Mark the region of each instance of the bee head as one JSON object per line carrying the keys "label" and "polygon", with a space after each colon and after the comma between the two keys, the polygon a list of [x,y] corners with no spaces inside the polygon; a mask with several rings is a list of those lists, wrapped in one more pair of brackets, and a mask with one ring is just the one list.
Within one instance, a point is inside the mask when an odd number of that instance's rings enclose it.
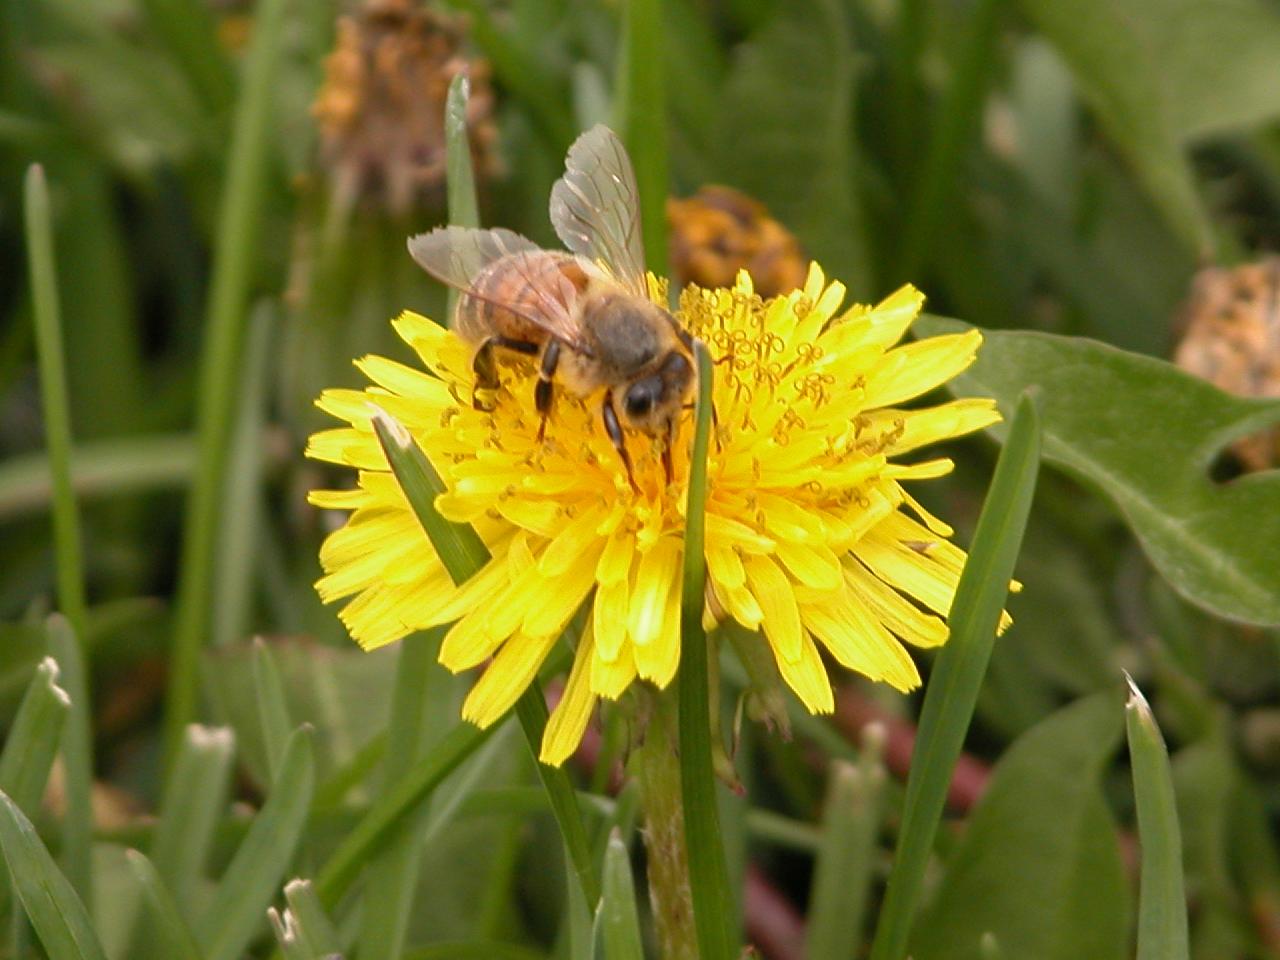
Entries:
{"label": "bee head", "polygon": [[663,431],[678,416],[693,380],[693,368],[688,358],[678,350],[672,350],[663,360],[656,371],[634,381],[627,387],[622,397],[622,411],[629,427],[652,434]]}

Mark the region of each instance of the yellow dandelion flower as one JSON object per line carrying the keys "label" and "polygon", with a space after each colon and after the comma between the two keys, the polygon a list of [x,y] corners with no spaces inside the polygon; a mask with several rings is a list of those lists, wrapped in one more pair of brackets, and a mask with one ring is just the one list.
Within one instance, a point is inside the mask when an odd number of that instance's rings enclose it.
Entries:
{"label": "yellow dandelion flower", "polygon": [[[312,436],[308,455],[359,470],[356,489],[313,492],[311,503],[352,514],[323,544],[318,591],[325,601],[348,600],[339,615],[363,648],[377,647],[432,625],[450,624],[439,658],[453,672],[488,664],[463,705],[464,718],[484,727],[500,718],[523,692],[573,617],[586,604],[590,614],[563,696],[546,729],[541,759],[558,765],[575,750],[598,699],[617,699],[637,677],[662,688],[673,679],[679,659],[684,518],[693,414],[679,424],[669,484],[658,441],[628,433],[635,485],[600,424],[599,403],[560,396],[543,440],[534,400],[535,366],[522,360],[504,368],[504,382],[493,411],[474,410],[471,351],[456,335],[411,312],[393,322],[426,371],[374,356],[356,362],[374,384],[365,390],[326,390],[317,405],[349,425]],[[945,621],[966,555],[946,539],[953,531],[909,495],[905,483],[945,475],[953,464],[940,458],[899,462],[921,447],[987,427],[999,418],[991,400],[967,398],[913,411],[899,406],[951,379],[971,363],[982,339],[977,331],[898,344],[922,306],[923,295],[908,285],[875,306],[842,307],[845,291],[812,265],[803,288],[767,301],[757,296],[745,272],[732,289],[685,289],[677,316],[715,357],[716,436],[709,452],[706,515],[707,608],[761,633],[788,685],[812,713],[831,712],[833,696],[822,653],[849,669],[906,691],[920,684],[918,670],[904,646],[935,647],[948,638]],[[392,475],[370,422],[379,407],[405,425],[448,486],[436,506],[445,518],[474,525],[493,559],[461,587],[453,585]],[[661,285],[650,279],[655,300],[664,301]]]}

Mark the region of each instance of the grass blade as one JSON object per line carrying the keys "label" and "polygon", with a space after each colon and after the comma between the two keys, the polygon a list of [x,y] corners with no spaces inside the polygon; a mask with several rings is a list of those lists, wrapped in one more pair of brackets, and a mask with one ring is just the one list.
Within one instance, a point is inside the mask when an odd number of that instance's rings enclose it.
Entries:
{"label": "grass blade", "polygon": [[266,912],[291,862],[307,819],[314,787],[314,765],[310,726],[303,725],[291,735],[280,770],[267,799],[220,881],[214,897],[197,925],[197,937],[210,960],[237,960],[267,916]]}
{"label": "grass blade", "polygon": [[622,55],[619,59],[616,112],[618,127],[636,171],[646,264],[650,270],[661,276],[668,273],[667,230],[665,206],[669,190],[665,88],[663,69],[665,52],[661,0],[627,0]]}
{"label": "grass blade", "polygon": [[1137,960],[1185,960],[1189,955],[1188,915],[1183,872],[1182,842],[1168,752],[1159,728],[1146,700],[1132,679],[1128,678],[1130,693],[1126,708],[1126,724],[1135,793],[1141,853],[1141,870],[1136,953]]}
{"label": "grass blade", "polygon": [[193,902],[207,860],[217,824],[226,805],[235,748],[234,736],[230,728],[213,728],[193,724],[188,727],[181,747],[165,785],[151,851],[151,859],[177,903]]}
{"label": "grass blade", "polygon": [[[72,451],[71,476],[74,493],[81,498],[181,487],[194,471],[195,444],[187,434],[176,434],[82,442]],[[47,453],[37,452],[8,458],[0,467],[0,522],[46,510],[52,502],[53,494],[51,464]]]}
{"label": "grass blade", "polygon": [[67,876],[86,904],[92,904],[91,840],[93,821],[91,799],[93,768],[92,718],[90,714],[88,683],[83,653],[88,643],[77,638],[69,620],[54,613],[45,623],[49,648],[61,668],[61,684],[70,699],[69,711],[62,733],[62,752],[65,781],[66,808],[61,827],[61,863]]}
{"label": "grass blade", "polygon": [[284,896],[287,907],[282,914],[273,908],[267,912],[279,943],[287,960],[320,960],[341,955],[342,948],[338,932],[324,911],[309,880],[295,879],[285,885]]}
{"label": "grass blade", "polygon": [[636,904],[632,867],[626,846],[616,827],[608,841],[604,863],[603,893],[595,917],[595,941],[597,945],[596,957],[606,960],[643,960],[644,956]]}
{"label": "grass blade", "polygon": [[1025,393],[1019,402],[975,531],[971,551],[958,585],[949,618],[951,637],[938,655],[923,703],[918,737],[906,791],[897,851],[871,954],[871,960],[901,960],[905,953],[927,861],[944,805],[951,774],[962,746],[994,642],[996,629],[1023,536],[1038,473],[1041,430],[1034,398]]}
{"label": "grass blade", "polygon": [[88,912],[69,881],[59,870],[29,820],[7,794],[0,792],[0,845],[19,899],[50,960],[106,960],[106,955],[96,936]]}
{"label": "grass blade", "polygon": [[[480,227],[480,221],[472,161],[471,146],[466,114],[470,91],[470,81],[465,73],[458,73],[450,83],[446,100],[444,126],[446,149],[446,181],[449,224],[466,227]],[[449,287],[446,316],[452,318],[458,295],[457,290]]]}
{"label": "grass blade", "polygon": [[464,723],[455,727],[440,740],[387,795],[380,797],[335,850],[316,878],[316,891],[322,904],[331,907],[345,894],[369,857],[389,841],[402,821],[427,799],[439,784],[499,729],[498,724],[483,731]]}
{"label": "grass blade", "polygon": [[200,650],[208,632],[223,485],[235,411],[249,285],[259,257],[259,229],[266,179],[277,68],[287,46],[283,39],[288,0],[264,0],[255,9],[254,30],[230,144],[226,180],[219,214],[198,393],[199,465],[185,517],[166,715],[165,754],[168,763],[175,762],[186,726],[195,717]]}
{"label": "grass blade", "polygon": [[168,47],[175,64],[185,72],[187,79],[206,108],[216,114],[227,108],[234,98],[234,77],[229,63],[217,38],[217,28],[211,8],[197,0],[143,0],[142,5],[149,21]]}
{"label": "grass blade", "polygon": [[60,668],[52,657],[46,657],[36,668],[8,733],[0,759],[0,787],[20,809],[35,812],[39,807],[52,763],[58,749],[59,740],[71,705],[69,696],[58,683]]}
{"label": "grass blade", "polygon": [[190,929],[184,920],[171,892],[151,861],[139,851],[131,849],[126,852],[126,858],[142,892],[152,923],[149,929],[157,932],[160,942],[157,946],[160,955],[173,960],[201,960],[202,956]]}
{"label": "grass blade", "polygon": [[53,492],[53,525],[59,607],[70,620],[78,637],[84,638],[87,619],[80,521],[71,480],[71,431],[61,317],[48,190],[43,168],[36,163],[27,169],[24,187],[24,210],[42,407]]}
{"label": "grass blade", "polygon": [[[445,490],[443,483],[423,452],[404,427],[380,410],[373,418],[374,427],[392,470],[441,560],[455,582],[462,583],[480,570],[489,559],[488,551],[471,526],[446,521],[435,511],[435,498]],[[540,687],[535,679],[516,703],[516,711],[533,755],[539,775],[547,791],[570,858],[588,904],[598,901],[600,887],[575,792],[564,770],[537,762],[548,713]]]}
{"label": "grass blade", "polygon": [[267,759],[269,775],[273,781],[279,774],[293,725],[290,720],[283,683],[275,659],[266,643],[261,637],[256,637],[253,644],[252,665],[253,683]]}
{"label": "grass blade", "polygon": [[711,747],[708,648],[702,624],[706,575],[704,549],[706,466],[710,430],[713,362],[704,344],[694,344],[698,375],[696,421],[686,514],[680,665],[678,675],[680,773],[692,903],[700,956],[706,960],[733,960],[738,954],[732,931],[733,905],[720,829]]}
{"label": "grass blade", "polygon": [[839,960],[856,955],[862,940],[862,925],[871,884],[875,842],[880,823],[880,803],[884,780],[884,769],[875,760],[861,767],[837,759],[831,764],[821,840],[818,846],[806,937],[806,956],[811,960]]}

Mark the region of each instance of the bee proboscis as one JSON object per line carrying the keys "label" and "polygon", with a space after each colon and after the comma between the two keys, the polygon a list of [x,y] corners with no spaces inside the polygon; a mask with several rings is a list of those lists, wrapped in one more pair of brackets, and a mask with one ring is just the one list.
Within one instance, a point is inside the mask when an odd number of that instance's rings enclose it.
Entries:
{"label": "bee proboscis", "polygon": [[504,351],[537,359],[539,378],[535,388],[535,404],[545,428],[557,388],[584,399],[602,391],[601,418],[634,486],[633,466],[624,441],[623,425],[666,440],[664,463],[671,479],[670,442],[694,381],[692,340],[673,315],[648,297],[635,176],[624,147],[612,131],[600,124],[579,137],[567,152],[565,173],[552,187],[550,219],[567,251],[545,250],[511,230],[444,227],[410,238],[409,253],[429,274],[460,291],[451,327],[475,349],[476,406],[499,385],[495,354]]}

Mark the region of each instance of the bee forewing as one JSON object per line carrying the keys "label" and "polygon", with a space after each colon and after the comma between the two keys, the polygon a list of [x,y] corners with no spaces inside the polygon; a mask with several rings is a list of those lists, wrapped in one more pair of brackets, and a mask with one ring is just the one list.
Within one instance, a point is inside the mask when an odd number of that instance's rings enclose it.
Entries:
{"label": "bee forewing", "polygon": [[579,137],[567,152],[565,173],[553,186],[550,202],[550,217],[557,234],[568,249],[603,266],[635,296],[647,297],[637,186],[633,169],[624,147],[614,132],[604,125],[597,125]]}
{"label": "bee forewing", "polygon": [[446,226],[408,238],[408,249],[413,259],[431,275],[442,282],[469,293],[475,279],[483,269],[498,260],[516,253],[538,251],[537,245],[523,236],[502,228],[484,230],[452,226]]}

